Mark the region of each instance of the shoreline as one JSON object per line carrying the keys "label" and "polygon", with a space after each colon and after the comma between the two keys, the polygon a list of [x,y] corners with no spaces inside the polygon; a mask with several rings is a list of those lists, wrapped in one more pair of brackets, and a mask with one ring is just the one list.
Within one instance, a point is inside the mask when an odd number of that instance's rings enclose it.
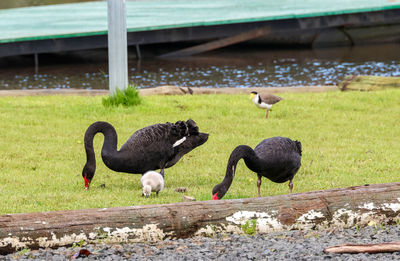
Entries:
{"label": "shoreline", "polygon": [[[339,86],[300,86],[298,87],[262,87],[240,88],[231,87],[219,88],[204,88],[196,87],[190,88],[194,94],[247,94],[252,91],[256,91],[260,93],[295,93],[316,92],[339,91]],[[109,94],[109,90],[97,90],[75,89],[36,89],[34,90],[0,90],[0,97],[11,96],[39,96],[62,95],[96,96]],[[189,87],[169,86],[159,86],[159,87],[140,89],[139,90],[140,95],[144,96],[155,95],[184,95],[187,91]]]}

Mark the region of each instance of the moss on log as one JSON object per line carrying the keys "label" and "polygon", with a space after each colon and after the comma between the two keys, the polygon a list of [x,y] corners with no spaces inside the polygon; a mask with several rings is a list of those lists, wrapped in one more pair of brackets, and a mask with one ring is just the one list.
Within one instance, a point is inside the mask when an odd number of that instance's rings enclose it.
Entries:
{"label": "moss on log", "polygon": [[351,90],[356,91],[374,91],[387,89],[392,88],[400,88],[400,77],[392,77],[370,76],[361,76],[351,75],[345,77],[343,81],[339,84],[339,88],[343,91]]}

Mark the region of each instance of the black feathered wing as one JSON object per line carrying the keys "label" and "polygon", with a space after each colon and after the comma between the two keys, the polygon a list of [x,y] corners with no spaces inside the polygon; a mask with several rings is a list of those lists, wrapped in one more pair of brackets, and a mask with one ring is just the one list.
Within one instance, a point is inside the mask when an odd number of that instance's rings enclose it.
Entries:
{"label": "black feathered wing", "polygon": [[[259,143],[254,149],[254,151],[258,157],[261,162],[257,165],[258,170],[252,170],[274,182],[281,183],[287,181],[295,175],[301,165],[301,150],[299,152],[299,146],[297,141],[292,141],[291,139],[283,137],[273,137],[275,138],[266,139]],[[251,166],[248,166],[251,170]]]}
{"label": "black feathered wing", "polygon": [[170,123],[152,125],[139,130],[135,132],[121,148],[117,157],[120,159],[119,166],[124,168],[123,172],[134,173],[142,173],[148,170],[155,170],[170,167],[176,163],[182,156],[203,143],[208,139],[208,134],[199,135],[198,128],[194,121],[188,120],[187,122],[179,121],[174,124]]}

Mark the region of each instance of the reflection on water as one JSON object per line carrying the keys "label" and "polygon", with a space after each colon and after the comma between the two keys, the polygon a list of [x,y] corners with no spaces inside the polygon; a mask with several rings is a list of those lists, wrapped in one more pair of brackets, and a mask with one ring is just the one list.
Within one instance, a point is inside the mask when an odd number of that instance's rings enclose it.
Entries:
{"label": "reflection on water", "polygon": [[[208,54],[187,58],[163,60],[159,59],[144,59],[140,61],[133,59],[129,60],[129,82],[137,85],[141,88],[154,87],[162,85],[173,85],[197,87],[266,87],[320,85],[334,85],[341,81],[345,75],[355,74],[360,75],[400,76],[400,45],[369,46],[350,48],[340,48],[317,50],[265,50],[255,49],[251,46],[244,46],[224,49]],[[78,88],[89,89],[108,89],[108,66],[105,60],[82,59],[73,55],[55,55],[41,56],[41,65],[37,73],[35,73],[30,57],[21,58],[22,62],[11,63],[7,62],[0,63],[0,89],[43,89],[47,88],[58,89]],[[21,66],[25,58],[30,60],[30,66]],[[101,57],[108,57],[103,49]]]}

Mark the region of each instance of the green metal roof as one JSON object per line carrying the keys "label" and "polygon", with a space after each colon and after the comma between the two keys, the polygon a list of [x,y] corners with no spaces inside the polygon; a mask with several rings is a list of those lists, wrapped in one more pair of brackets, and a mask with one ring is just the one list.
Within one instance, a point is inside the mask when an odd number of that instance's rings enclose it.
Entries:
{"label": "green metal roof", "polygon": [[[214,25],[275,20],[281,19],[300,18],[384,10],[400,8],[400,1],[394,0],[338,0],[334,1],[312,0],[186,0],[150,0],[142,1],[127,1],[127,32],[155,30],[185,27]],[[104,1],[73,4],[52,5],[0,10],[0,43],[81,36],[107,34],[107,3]]]}

